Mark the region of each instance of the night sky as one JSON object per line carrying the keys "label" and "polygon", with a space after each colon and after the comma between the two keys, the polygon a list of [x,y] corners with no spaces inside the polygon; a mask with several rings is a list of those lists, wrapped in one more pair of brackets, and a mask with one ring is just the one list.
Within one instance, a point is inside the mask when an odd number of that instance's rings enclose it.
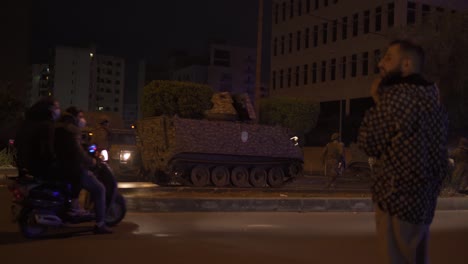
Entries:
{"label": "night sky", "polygon": [[121,56],[127,59],[145,59],[151,63],[162,64],[170,52],[176,50],[185,50],[194,55],[200,55],[207,51],[209,41],[218,40],[224,40],[229,44],[251,47],[256,48],[256,39],[258,4],[258,0],[178,0],[164,1],[160,0],[146,1],[67,1],[48,0],[44,1],[34,1],[33,7],[32,48],[32,63],[47,62],[48,50],[57,44],[88,47],[90,43],[96,43],[98,53],[112,55]]}

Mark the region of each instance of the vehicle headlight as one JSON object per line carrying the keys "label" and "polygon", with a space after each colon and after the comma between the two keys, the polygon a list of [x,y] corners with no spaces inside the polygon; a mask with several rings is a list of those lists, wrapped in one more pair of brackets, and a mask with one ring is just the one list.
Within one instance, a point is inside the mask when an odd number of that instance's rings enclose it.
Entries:
{"label": "vehicle headlight", "polygon": [[127,162],[131,157],[131,152],[129,151],[121,151],[120,156],[120,161],[125,162]]}
{"label": "vehicle headlight", "polygon": [[104,161],[108,161],[109,155],[108,156],[108,151],[104,149],[100,152],[100,156],[103,162]]}

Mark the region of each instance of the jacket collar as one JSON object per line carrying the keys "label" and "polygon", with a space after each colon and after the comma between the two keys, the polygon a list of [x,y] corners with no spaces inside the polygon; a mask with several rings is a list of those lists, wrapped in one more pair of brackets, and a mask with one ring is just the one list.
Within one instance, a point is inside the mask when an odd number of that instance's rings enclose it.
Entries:
{"label": "jacket collar", "polygon": [[398,85],[401,84],[405,84],[421,86],[428,86],[432,84],[426,80],[419,74],[412,74],[404,77],[400,76],[395,76],[388,78],[384,78],[381,83],[381,87]]}

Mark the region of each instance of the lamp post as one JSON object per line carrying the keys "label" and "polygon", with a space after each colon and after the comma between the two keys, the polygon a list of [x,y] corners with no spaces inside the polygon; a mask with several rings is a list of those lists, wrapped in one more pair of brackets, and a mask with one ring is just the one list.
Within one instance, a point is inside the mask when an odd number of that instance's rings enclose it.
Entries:
{"label": "lamp post", "polygon": [[262,44],[263,22],[263,0],[259,0],[259,5],[258,18],[257,41],[257,49],[256,68],[256,72],[255,95],[255,112],[257,121],[257,123],[259,119],[260,109],[261,87],[261,81],[262,51]]}

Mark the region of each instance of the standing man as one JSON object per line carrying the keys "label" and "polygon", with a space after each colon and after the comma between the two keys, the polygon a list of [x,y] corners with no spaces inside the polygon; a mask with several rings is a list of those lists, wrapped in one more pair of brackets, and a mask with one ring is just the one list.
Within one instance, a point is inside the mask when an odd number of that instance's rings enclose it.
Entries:
{"label": "standing man", "polygon": [[325,176],[328,176],[329,180],[325,188],[334,188],[338,175],[341,175],[342,170],[344,169],[345,163],[344,148],[344,144],[339,141],[339,136],[340,137],[338,133],[334,133],[331,137],[331,141],[325,147],[322,153],[322,163],[325,167]]}
{"label": "standing man", "polygon": [[421,75],[425,55],[422,48],[406,40],[396,40],[390,44],[385,55],[379,63],[380,76],[371,86],[371,93],[376,105],[366,113],[359,132],[358,143],[368,156],[376,157],[372,188],[372,195],[375,206],[377,235],[383,259],[378,263],[428,263],[428,251],[429,228],[434,216],[437,200],[443,181],[447,174],[447,115],[439,100],[439,92],[436,85],[425,80]]}

